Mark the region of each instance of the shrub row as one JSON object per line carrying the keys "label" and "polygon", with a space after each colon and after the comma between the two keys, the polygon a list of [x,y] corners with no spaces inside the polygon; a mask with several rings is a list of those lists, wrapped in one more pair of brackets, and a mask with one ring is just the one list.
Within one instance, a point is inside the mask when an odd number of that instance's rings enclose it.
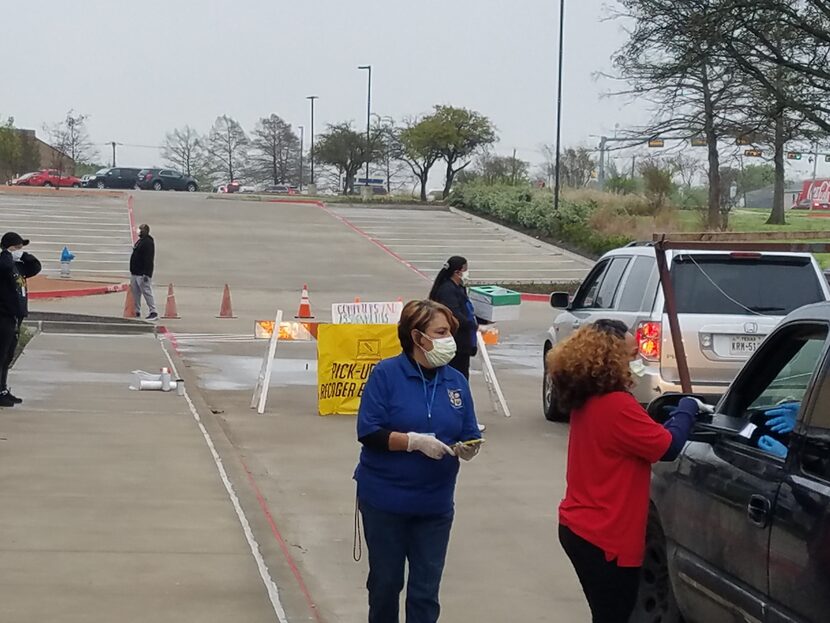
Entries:
{"label": "shrub row", "polygon": [[559,243],[573,250],[592,256],[597,256],[631,242],[632,237],[623,233],[604,232],[598,225],[598,221],[641,214],[646,210],[644,198],[638,197],[618,197],[604,193],[584,191],[562,195],[558,212],[554,211],[552,193],[546,190],[539,190],[513,186],[492,186],[467,184],[457,187],[451,199],[451,204],[472,213],[492,219],[509,226],[516,226],[533,235]]}

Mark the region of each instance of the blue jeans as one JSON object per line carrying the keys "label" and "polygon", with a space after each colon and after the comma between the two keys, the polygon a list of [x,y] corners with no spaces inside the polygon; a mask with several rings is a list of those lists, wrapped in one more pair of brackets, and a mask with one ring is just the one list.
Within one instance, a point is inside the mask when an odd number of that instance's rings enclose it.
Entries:
{"label": "blue jeans", "polygon": [[369,573],[367,584],[369,595],[369,623],[398,623],[400,593],[404,585],[405,566],[408,561],[409,567],[406,600],[406,623],[434,623],[438,621],[440,610],[438,597],[454,513],[424,516],[392,514],[375,509],[361,501],[360,506],[369,558]]}

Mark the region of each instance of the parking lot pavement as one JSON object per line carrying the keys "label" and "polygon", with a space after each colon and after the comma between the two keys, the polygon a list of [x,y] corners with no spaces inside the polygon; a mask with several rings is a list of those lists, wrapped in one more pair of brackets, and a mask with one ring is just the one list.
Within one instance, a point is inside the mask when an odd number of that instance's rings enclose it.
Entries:
{"label": "parking lot pavement", "polygon": [[431,280],[451,255],[461,255],[469,260],[473,280],[478,283],[495,282],[558,282],[582,279],[593,264],[590,260],[580,257],[548,244],[517,233],[495,224],[460,213],[440,210],[409,210],[330,206],[331,210],[367,236],[407,262]]}
{"label": "parking lot pavement", "polygon": [[[253,318],[270,318],[277,306],[293,316],[302,283],[310,284],[314,314],[325,321],[327,306],[335,302],[425,297],[429,283],[326,211],[307,205],[205,200],[204,196],[167,193],[136,193],[136,219],[151,223],[158,245],[158,283],[175,282],[181,318],[166,325],[182,338],[179,346],[187,366],[189,388],[198,385],[206,403],[206,422],[214,412],[233,445],[221,452],[225,466],[245,464],[241,479],[233,481],[269,568],[287,603],[290,621],[349,623],[366,619],[366,562],[353,563],[354,484],[351,478],[359,451],[352,417],[321,418],[316,415],[316,343],[280,345],[266,416],[258,416],[248,407],[265,345],[236,338],[251,333]],[[567,425],[546,423],[541,413],[541,343],[554,313],[545,303],[523,303],[521,320],[500,324],[503,343],[492,351],[493,362],[514,417],[508,420],[494,412],[480,372],[473,372],[472,385],[480,419],[488,425],[486,447],[475,461],[464,466],[458,489],[456,520],[442,593],[443,621],[518,621],[583,623],[590,618],[575,575],[556,538],[556,508],[564,490]],[[124,296],[36,303],[35,308],[120,314]],[[394,213],[394,222],[428,224],[435,218],[455,223],[464,216],[403,209]],[[460,229],[437,253],[467,253],[478,274],[477,248]],[[223,283],[231,283],[236,320],[215,320]],[[520,255],[551,252],[511,240],[503,242]],[[358,211],[376,220],[385,210]],[[245,499],[256,486],[254,500]]]}
{"label": "parking lot pavement", "polygon": [[275,623],[281,602],[270,599],[268,588],[239,513],[207,441],[213,439],[221,452],[227,441],[214,431],[212,437],[192,415],[187,400],[173,393],[129,391],[133,368],[155,371],[169,362],[154,336],[107,336],[42,334],[34,338],[11,373],[12,387],[26,402],[11,409],[0,409],[0,526],[0,622],[25,623],[52,621],[95,623],[227,623]]}
{"label": "parking lot pavement", "polygon": [[121,198],[98,195],[93,191],[83,195],[60,196],[60,191],[55,191],[55,196],[32,196],[0,193],[0,228],[4,231],[16,231],[32,241],[27,249],[41,261],[44,275],[53,277],[60,274],[60,257],[63,247],[67,246],[76,257],[71,264],[72,276],[82,279],[105,279],[118,282],[129,275],[129,259],[132,246],[129,215],[126,195]]}

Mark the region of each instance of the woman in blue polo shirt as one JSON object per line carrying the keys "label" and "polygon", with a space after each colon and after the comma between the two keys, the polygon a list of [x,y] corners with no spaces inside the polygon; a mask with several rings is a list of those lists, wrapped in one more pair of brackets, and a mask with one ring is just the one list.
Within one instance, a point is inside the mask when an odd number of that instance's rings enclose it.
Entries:
{"label": "woman in blue polo shirt", "polygon": [[405,566],[409,567],[406,602],[406,623],[433,623],[438,620],[440,609],[438,596],[454,513],[454,493],[459,467],[459,458],[470,461],[480,449],[480,436],[469,386],[463,375],[448,365],[457,351],[453,334],[458,328],[458,323],[449,309],[433,301],[413,301],[405,305],[398,328],[403,354],[383,361],[372,372],[363,393],[357,424],[357,436],[363,447],[355,475],[358,499],[369,556],[369,623],[399,623],[399,595],[404,586]]}

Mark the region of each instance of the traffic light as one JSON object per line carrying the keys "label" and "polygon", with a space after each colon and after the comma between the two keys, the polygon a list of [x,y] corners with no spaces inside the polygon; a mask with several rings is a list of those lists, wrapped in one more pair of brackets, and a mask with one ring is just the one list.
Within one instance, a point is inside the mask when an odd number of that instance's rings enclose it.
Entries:
{"label": "traffic light", "polygon": [[706,138],[702,137],[693,137],[691,140],[691,147],[704,147],[708,146],[708,142]]}
{"label": "traffic light", "polygon": [[738,146],[742,146],[751,145],[752,141],[750,136],[741,136],[737,138],[736,143]]}
{"label": "traffic light", "polygon": [[830,154],[826,154],[828,155],[825,155],[825,162],[830,162]]}
{"label": "traffic light", "polygon": [[801,160],[802,158],[802,154],[798,152],[788,152],[787,155],[787,159],[790,160]]}
{"label": "traffic light", "polygon": [[745,150],[744,155],[748,157],[762,157],[763,153],[762,150],[758,149],[747,149],[749,150]]}
{"label": "traffic light", "polygon": [[664,140],[660,138],[653,138],[648,141],[648,147],[651,148],[660,148],[664,147]]}

